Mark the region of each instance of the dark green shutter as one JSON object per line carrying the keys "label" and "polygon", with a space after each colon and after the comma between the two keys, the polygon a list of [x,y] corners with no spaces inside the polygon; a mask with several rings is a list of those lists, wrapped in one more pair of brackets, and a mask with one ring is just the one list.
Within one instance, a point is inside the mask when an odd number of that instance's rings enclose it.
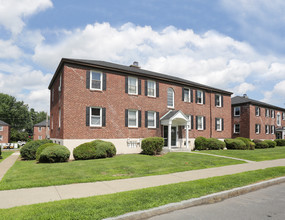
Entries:
{"label": "dark green shutter", "polygon": [[196,130],[198,130],[198,116],[196,116]]}
{"label": "dark green shutter", "polygon": [[159,97],[159,84],[160,83],[156,82],[156,97]]}
{"label": "dark green shutter", "polygon": [[141,95],[141,81],[142,80],[138,79],[138,95]]}
{"label": "dark green shutter", "polygon": [[204,125],[203,130],[206,130],[206,117],[203,117],[203,121]]}
{"label": "dark green shutter", "polygon": [[145,127],[148,127],[148,111],[145,111]]}
{"label": "dark green shutter", "polygon": [[126,75],[125,80],[125,93],[128,93],[128,77]]}
{"label": "dark green shutter", "polygon": [[90,126],[90,107],[86,107],[86,126]]}
{"label": "dark green shutter", "polygon": [[193,104],[193,90],[191,88],[190,93],[191,97],[191,101]]}
{"label": "dark green shutter", "polygon": [[103,73],[103,90],[106,90],[106,73]]}
{"label": "dark green shutter", "polygon": [[125,127],[128,127],[128,109],[125,109]]}
{"label": "dark green shutter", "polygon": [[102,108],[102,127],[105,127],[106,125],[106,108]]}
{"label": "dark green shutter", "polygon": [[205,95],[205,91],[203,91],[203,104],[205,104],[205,99],[206,99]]}
{"label": "dark green shutter", "polygon": [[159,112],[156,112],[156,127],[159,128],[159,124],[160,120],[159,116]]}
{"label": "dark green shutter", "polygon": [[196,89],[195,91],[195,103],[197,103],[198,102],[197,91]]}
{"label": "dark green shutter", "polygon": [[138,110],[138,127],[141,127],[141,112],[142,111]]}
{"label": "dark green shutter", "polygon": [[221,107],[223,107],[223,96],[221,94]]}
{"label": "dark green shutter", "polygon": [[215,94],[215,105],[216,107],[218,105],[217,100],[217,96],[219,95]]}
{"label": "dark green shutter", "polygon": [[89,89],[90,89],[90,70],[87,70],[86,73],[86,88]]}
{"label": "dark green shutter", "polygon": [[224,129],[224,119],[222,117],[222,132]]}
{"label": "dark green shutter", "polygon": [[194,117],[195,116],[191,115],[191,129],[194,129]]}
{"label": "dark green shutter", "polygon": [[182,86],[182,101],[184,101],[184,88]]}
{"label": "dark green shutter", "polygon": [[218,119],[216,117],[215,119],[215,130],[217,130],[217,123]]}
{"label": "dark green shutter", "polygon": [[145,80],[145,96],[149,95],[148,94],[148,90],[147,92],[148,89],[147,80]]}

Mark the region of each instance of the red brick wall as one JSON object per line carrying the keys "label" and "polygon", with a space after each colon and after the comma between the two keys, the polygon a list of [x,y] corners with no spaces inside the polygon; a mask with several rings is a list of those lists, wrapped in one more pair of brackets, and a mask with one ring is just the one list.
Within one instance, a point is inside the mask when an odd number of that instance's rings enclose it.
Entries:
{"label": "red brick wall", "polygon": [[[39,131],[39,127],[34,127],[33,132],[33,140],[39,140],[39,136],[42,136],[42,139],[46,139],[46,127],[41,127],[41,131]],[[48,136],[49,134],[49,128],[48,130]]]}
{"label": "red brick wall", "polygon": [[[212,124],[210,125],[210,93],[205,92],[206,100],[206,105],[195,104],[195,90],[193,87],[194,103],[187,103],[182,101],[182,86],[159,81],[159,97],[154,98],[145,96],[144,83],[145,78],[141,77],[141,95],[130,95],[125,92],[125,75],[115,73],[107,72],[107,87],[106,91],[93,91],[86,89],[86,68],[81,68],[69,65],[65,65],[62,74],[62,93],[59,100],[58,88],[59,82],[59,76],[53,85],[55,98],[53,103],[51,103],[51,121],[53,115],[53,128],[51,131],[51,138],[68,139],[85,139],[106,138],[110,139],[121,138],[142,138],[152,136],[161,136],[162,129],[151,129],[145,128],[145,111],[154,111],[159,112],[160,118],[170,110],[167,106],[167,89],[170,87],[174,89],[175,95],[175,110],[181,110],[186,114],[194,115],[194,129],[189,132],[189,138],[200,136],[210,137],[210,126],[212,129],[212,137],[221,138],[231,138],[231,99],[229,95],[223,97],[224,103],[224,107],[219,108],[215,107],[214,94],[211,94],[212,118]],[[106,127],[95,128],[86,126],[86,106],[99,107],[106,107]],[[131,128],[125,127],[125,109],[134,109],[141,110],[142,122],[141,120],[142,127],[138,128]],[[206,130],[199,131],[195,129],[195,115],[206,116]],[[224,118],[224,131],[219,132],[215,131],[215,117],[219,117]],[[58,130],[58,110],[61,106],[62,125]]]}
{"label": "red brick wall", "polygon": [[0,125],[1,126],[3,126],[3,131],[0,131],[0,135],[3,136],[2,142],[0,139],[0,143],[9,143],[10,137],[10,127],[8,126]]}

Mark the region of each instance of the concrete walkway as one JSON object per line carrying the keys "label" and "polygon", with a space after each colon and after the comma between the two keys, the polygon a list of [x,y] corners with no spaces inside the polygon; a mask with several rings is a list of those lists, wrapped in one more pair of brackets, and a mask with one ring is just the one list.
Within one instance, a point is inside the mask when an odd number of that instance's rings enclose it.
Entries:
{"label": "concrete walkway", "polygon": [[66,199],[77,198],[108,194],[145,188],[182,182],[218,176],[222,176],[232,174],[248,171],[268,168],[270,167],[285,166],[285,159],[277,159],[279,160],[266,161],[234,165],[198,170],[188,171],[163,175],[151,176],[117,180],[88,183],[82,183],[65,185],[44,187],[13,190],[0,191],[0,208],[7,208],[19,206],[46,202]]}
{"label": "concrete walkway", "polygon": [[0,182],[4,176],[9,169],[13,166],[15,162],[18,158],[20,154],[20,152],[16,152],[14,153],[5,159],[0,163]]}

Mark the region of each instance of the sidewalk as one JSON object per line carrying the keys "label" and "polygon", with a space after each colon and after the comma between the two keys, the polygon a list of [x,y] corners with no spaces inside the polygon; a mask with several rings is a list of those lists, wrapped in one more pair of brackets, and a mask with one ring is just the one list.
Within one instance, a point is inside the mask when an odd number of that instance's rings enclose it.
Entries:
{"label": "sidewalk", "polygon": [[88,183],[82,183],[65,185],[44,187],[13,190],[0,191],[0,208],[7,208],[19,206],[66,199],[77,198],[108,194],[145,188],[182,182],[218,176],[228,175],[248,171],[268,168],[270,167],[285,166],[285,159],[277,159],[279,160],[266,161],[233,165],[228,166],[182,172],[162,175],[142,177],[126,179],[107,181]]}
{"label": "sidewalk", "polygon": [[0,181],[1,181],[5,174],[13,165],[18,158],[20,154],[20,152],[15,152],[0,163]]}

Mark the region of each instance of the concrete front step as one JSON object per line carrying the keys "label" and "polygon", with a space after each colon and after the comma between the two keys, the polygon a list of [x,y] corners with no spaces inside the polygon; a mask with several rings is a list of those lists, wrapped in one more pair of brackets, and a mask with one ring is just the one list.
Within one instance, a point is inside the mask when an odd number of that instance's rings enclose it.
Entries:
{"label": "concrete front step", "polygon": [[175,152],[191,152],[191,150],[186,148],[174,148],[170,149],[166,147],[164,147],[162,151],[162,153]]}

